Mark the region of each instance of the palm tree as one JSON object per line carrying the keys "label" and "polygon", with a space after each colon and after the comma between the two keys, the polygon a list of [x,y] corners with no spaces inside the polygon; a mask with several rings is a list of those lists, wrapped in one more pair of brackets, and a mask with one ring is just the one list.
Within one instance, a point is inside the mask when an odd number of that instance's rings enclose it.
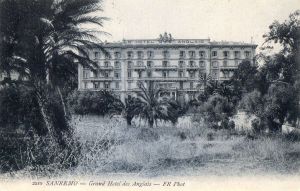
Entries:
{"label": "palm tree", "polygon": [[140,90],[137,94],[138,98],[140,98],[141,102],[142,102],[138,108],[136,110],[140,117],[147,120],[148,124],[150,128],[153,128],[154,123],[156,123],[158,119],[159,120],[170,121],[174,123],[177,121],[173,118],[178,118],[177,111],[170,103],[169,100],[163,100],[159,98],[160,93],[163,92],[163,89],[159,88],[157,84],[155,84],[152,82],[148,82],[146,87],[143,82],[139,82],[138,86]]}
{"label": "palm tree", "polygon": [[[30,0],[4,0],[0,2],[1,45],[0,43],[1,61],[0,66],[8,71],[15,71],[20,75],[25,77],[24,85],[30,86],[35,92],[39,108],[48,131],[52,134],[55,128],[52,120],[50,114],[48,101],[50,96],[56,92],[60,98],[63,111],[66,119],[66,110],[62,93],[60,88],[63,87],[65,81],[62,80],[74,75],[74,68],[77,68],[78,63],[93,70],[97,67],[96,63],[90,60],[87,49],[94,48],[98,48],[102,49],[100,40],[96,37],[97,33],[103,34],[105,32],[101,32],[83,28],[84,24],[93,24],[101,28],[103,22],[106,18],[94,16],[90,14],[101,10],[100,4],[101,0],[38,0],[34,1]],[[3,52],[4,47],[9,47],[11,52]],[[2,60],[8,60],[3,63]]]}

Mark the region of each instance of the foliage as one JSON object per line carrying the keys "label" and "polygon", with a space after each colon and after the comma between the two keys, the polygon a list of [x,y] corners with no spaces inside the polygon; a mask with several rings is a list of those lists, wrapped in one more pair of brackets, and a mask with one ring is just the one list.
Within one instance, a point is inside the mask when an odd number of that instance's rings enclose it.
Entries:
{"label": "foliage", "polygon": [[123,115],[125,118],[128,126],[130,126],[133,124],[131,123],[133,118],[139,115],[139,108],[143,107],[142,106],[142,102],[139,98],[133,97],[129,97],[125,99],[125,104],[123,110]]}
{"label": "foliage", "polygon": [[265,34],[263,36],[265,39],[265,43],[272,43],[270,42],[279,43],[283,46],[283,52],[286,53],[293,53],[297,48],[297,39],[299,34],[300,20],[300,10],[298,10],[289,15],[289,19],[284,21],[285,22],[281,23],[278,21],[274,21],[269,27],[270,30]]}
{"label": "foliage", "polygon": [[[68,86],[74,83],[74,78],[78,64],[91,68],[96,68],[96,63],[89,59],[86,48],[96,47],[101,48],[99,41],[95,34],[100,32],[84,28],[84,24],[91,24],[102,27],[102,23],[105,18],[89,15],[100,10],[99,0],[87,0],[83,1],[79,0],[59,0],[61,1],[51,0],[36,1],[28,0],[4,0],[0,2],[1,11],[0,9],[0,37],[0,69],[5,72],[9,77],[11,72],[16,72],[19,76],[19,82],[33,90],[43,122],[47,128],[49,133],[53,136],[61,127],[56,125],[58,120],[63,120],[68,124],[67,113],[64,96],[68,93],[62,91],[61,89],[69,90]],[[60,99],[60,104],[55,103],[57,108],[53,108],[49,101],[55,101]],[[15,83],[15,80],[9,80],[10,83]],[[62,116],[64,118],[57,119],[55,118]],[[58,95],[55,99],[52,95]],[[59,113],[54,114],[55,110]],[[58,112],[63,111],[63,113]]]}
{"label": "foliage", "polygon": [[[69,118],[65,101],[65,97],[70,89],[70,84],[75,84],[78,63],[93,70],[96,66],[96,63],[89,59],[86,48],[102,48],[99,40],[96,35],[102,32],[85,28],[85,24],[91,24],[101,28],[104,18],[90,15],[101,9],[99,0],[87,0],[83,1],[79,0],[43,0],[39,1],[25,0],[1,0],[0,5],[0,71],[7,74],[9,80],[3,81],[3,86],[10,86],[18,90],[4,89],[0,99],[7,100],[8,102],[0,100],[1,104],[0,112],[2,112],[1,123],[6,126],[14,126],[13,131],[24,125],[21,129],[25,131],[25,135],[30,130],[34,136],[47,136],[55,145],[57,151],[71,148],[67,141],[72,138],[72,130],[69,124]],[[13,72],[17,73],[19,77],[17,80],[10,79],[10,74]],[[40,152],[49,145],[43,144],[39,149]],[[53,155],[46,156],[47,160],[56,162],[47,157],[53,157]],[[17,86],[23,86],[20,90]],[[24,156],[14,156],[17,158]],[[16,117],[14,122],[14,118],[13,113]]]}
{"label": "foliage", "polygon": [[159,94],[164,91],[157,86],[157,85],[152,82],[148,82],[146,87],[143,82],[142,82],[138,84],[139,88],[142,91],[137,92],[137,97],[141,100],[141,104],[139,106],[136,110],[139,114],[138,116],[148,121],[149,127],[153,127],[154,123],[158,120],[170,121],[174,124],[177,123],[178,118],[181,111],[180,110],[180,106],[175,102],[171,100],[164,100],[160,99]]}
{"label": "foliage", "polygon": [[229,127],[228,125],[229,121],[228,117],[232,116],[234,112],[234,106],[230,103],[228,101],[225,97],[222,96],[217,94],[210,97],[207,101],[203,103],[202,107],[199,108],[198,111],[206,124],[210,127],[216,128],[220,128],[223,124],[224,129]]}
{"label": "foliage", "polygon": [[113,111],[121,113],[123,106],[122,102],[118,99],[110,92],[105,90],[100,90],[102,91],[74,91],[72,95],[68,98],[68,102],[72,112],[76,114],[84,115],[89,114],[100,115],[102,116],[110,114]]}
{"label": "foliage", "polygon": [[36,133],[40,135],[45,135],[47,130],[42,122],[42,117],[39,111],[37,101],[34,96],[34,92],[31,90],[21,86],[7,86],[0,90],[0,125],[1,131],[6,132],[14,132],[19,129],[23,131],[27,131],[32,130]]}

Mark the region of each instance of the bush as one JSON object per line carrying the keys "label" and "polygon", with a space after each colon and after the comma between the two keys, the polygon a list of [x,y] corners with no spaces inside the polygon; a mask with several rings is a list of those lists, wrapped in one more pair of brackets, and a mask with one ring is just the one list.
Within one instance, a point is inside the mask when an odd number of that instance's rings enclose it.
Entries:
{"label": "bush", "polygon": [[59,164],[58,168],[75,166],[80,148],[76,141],[74,141],[71,127],[68,119],[64,114],[59,95],[54,92],[50,91],[47,94],[47,98],[44,104],[47,115],[52,124],[54,132],[50,135],[42,117],[39,105],[34,90],[23,86],[16,86],[10,85],[0,90],[0,151],[1,155],[0,162],[0,171],[4,172],[12,170],[19,170],[28,166],[35,168],[40,165]]}
{"label": "bush", "polygon": [[48,132],[43,122],[42,117],[40,113],[37,101],[34,94],[33,90],[20,86],[9,86],[0,90],[0,127],[1,131],[8,132],[14,132],[18,130],[25,132],[32,130],[39,135],[44,135]]}
{"label": "bush", "polygon": [[76,114],[84,115],[87,114],[92,114],[99,115],[103,116],[109,114],[110,112],[117,113],[121,113],[123,106],[122,102],[109,92],[104,90],[100,90],[102,91],[75,91],[68,99],[68,103],[72,112]]}
{"label": "bush", "polygon": [[[16,170],[20,170],[26,167],[29,167],[33,170],[39,170],[42,166],[47,165],[55,164],[55,168],[59,169],[72,167],[77,165],[79,157],[81,154],[81,147],[79,143],[73,139],[69,138],[65,139],[66,146],[62,147],[49,136],[39,137],[36,136],[32,137],[26,136],[23,134],[9,134],[9,135],[2,133],[0,140],[0,151],[1,155],[0,162],[0,173]],[[51,170],[55,170],[53,167]]]}
{"label": "bush", "polygon": [[198,108],[199,115],[207,125],[208,127],[216,129],[222,128],[227,129],[229,128],[229,117],[233,115],[234,111],[234,107],[232,103],[228,102],[227,98],[224,97],[220,95],[213,95],[205,102],[203,103],[202,107]]}

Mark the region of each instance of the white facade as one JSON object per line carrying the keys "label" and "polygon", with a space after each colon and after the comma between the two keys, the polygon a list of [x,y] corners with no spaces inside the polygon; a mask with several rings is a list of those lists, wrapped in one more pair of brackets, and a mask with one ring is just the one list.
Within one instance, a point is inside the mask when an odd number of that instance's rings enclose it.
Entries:
{"label": "white facade", "polygon": [[89,54],[90,58],[97,62],[99,67],[95,73],[80,66],[78,70],[78,90],[96,90],[105,89],[114,91],[123,100],[128,95],[134,95],[134,91],[138,91],[137,84],[138,81],[152,81],[157,83],[168,92],[169,96],[187,100],[191,99],[200,92],[203,91],[206,80],[215,80],[222,81],[227,80],[232,76],[233,72],[244,59],[246,59],[254,63],[255,50],[257,46],[255,44],[231,42],[216,42],[209,39],[174,39],[166,33],[158,39],[123,40],[122,42],[114,43],[107,43],[103,44],[104,49],[110,54],[108,55],[96,49],[89,50]]}

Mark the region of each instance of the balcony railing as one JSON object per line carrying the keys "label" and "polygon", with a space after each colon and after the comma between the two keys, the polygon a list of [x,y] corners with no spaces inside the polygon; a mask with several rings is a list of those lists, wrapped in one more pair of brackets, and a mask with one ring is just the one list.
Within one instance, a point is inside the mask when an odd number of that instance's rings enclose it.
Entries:
{"label": "balcony railing", "polygon": [[234,70],[238,68],[238,66],[232,65],[228,65],[226,66],[222,65],[218,67],[221,69],[219,70]]}
{"label": "balcony railing", "polygon": [[132,69],[137,70],[145,70],[146,68],[146,66],[140,65],[134,65],[132,68]]}
{"label": "balcony railing", "polygon": [[112,81],[113,79],[113,77],[91,77],[87,79],[83,79],[85,80],[96,81]]}
{"label": "balcony railing", "polygon": [[178,89],[178,91],[187,92],[197,92],[205,90],[202,88],[185,88],[183,89]]}
{"label": "balcony railing", "polygon": [[111,66],[100,66],[99,69],[102,70],[113,70],[113,67]]}
{"label": "balcony railing", "polygon": [[178,66],[173,65],[171,66],[154,66],[154,69],[157,70],[177,70],[178,68]]}
{"label": "balcony railing", "polygon": [[186,66],[186,69],[189,70],[199,70],[199,67],[195,66]]}
{"label": "balcony railing", "polygon": [[186,81],[189,79],[186,77],[144,77],[142,78],[138,78],[135,80],[144,81]]}

